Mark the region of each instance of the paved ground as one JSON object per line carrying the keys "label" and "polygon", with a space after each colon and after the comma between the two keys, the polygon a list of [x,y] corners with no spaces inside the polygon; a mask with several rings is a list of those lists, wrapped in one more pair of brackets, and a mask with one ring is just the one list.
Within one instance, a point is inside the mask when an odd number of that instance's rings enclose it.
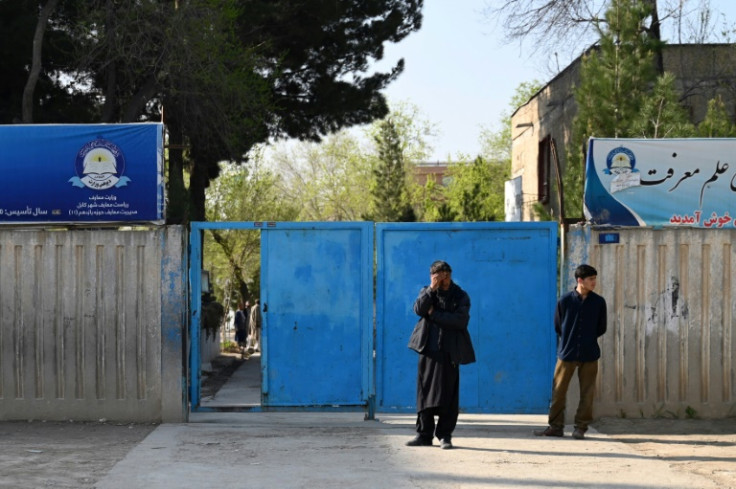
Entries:
{"label": "paved ground", "polygon": [[[461,415],[454,441],[456,448],[448,451],[435,447],[407,447],[403,444],[414,435],[414,415],[377,414],[377,420],[363,421],[363,413],[240,413],[194,413],[189,423],[156,425],[120,425],[104,421],[96,423],[0,422],[0,488],[149,489],[163,488],[368,489],[589,488],[631,489],[658,488],[736,488],[736,418],[720,420],[626,419],[608,418],[597,421],[585,441],[574,440],[568,435],[560,440],[532,436],[532,430],[545,425],[544,415]],[[240,369],[215,395],[202,400],[210,406],[250,403],[234,385],[259,384]]]}
{"label": "paved ground", "polygon": [[712,444],[698,444],[705,434],[670,434],[671,444],[661,444],[659,434],[620,434],[626,438],[636,437],[655,446],[640,450],[635,448],[636,441],[622,442],[611,436],[592,431],[587,440],[537,438],[531,435],[532,429],[543,424],[544,416],[462,415],[455,437],[455,450],[441,450],[438,446],[411,448],[403,445],[413,435],[413,415],[379,415],[378,421],[364,421],[361,414],[281,413],[194,414],[190,423],[154,426],[69,423],[0,423],[0,488],[223,488],[410,488],[414,489],[541,488],[736,488],[736,436],[733,431]]}

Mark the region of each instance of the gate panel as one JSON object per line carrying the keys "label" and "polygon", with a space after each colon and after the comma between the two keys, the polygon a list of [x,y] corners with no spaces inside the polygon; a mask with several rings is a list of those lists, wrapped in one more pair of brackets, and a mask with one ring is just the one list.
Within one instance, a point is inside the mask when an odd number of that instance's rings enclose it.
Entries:
{"label": "gate panel", "polygon": [[408,338],[418,318],[413,311],[413,304],[420,289],[429,283],[429,266],[436,259],[446,260],[453,268],[453,280],[470,294],[471,304],[469,329],[476,351],[477,363],[461,367],[460,409],[466,412],[503,413],[544,413],[548,407],[555,346],[553,312],[556,299],[557,228],[554,222],[535,223],[384,223],[376,225],[376,240],[378,265],[376,317],[377,337],[377,411],[410,411],[415,410],[417,354],[407,348]]}
{"label": "gate panel", "polygon": [[263,406],[333,406],[366,405],[372,392],[373,379],[371,371],[373,345],[372,326],[372,250],[373,238],[372,223],[278,223],[262,232],[262,258],[263,350]]}

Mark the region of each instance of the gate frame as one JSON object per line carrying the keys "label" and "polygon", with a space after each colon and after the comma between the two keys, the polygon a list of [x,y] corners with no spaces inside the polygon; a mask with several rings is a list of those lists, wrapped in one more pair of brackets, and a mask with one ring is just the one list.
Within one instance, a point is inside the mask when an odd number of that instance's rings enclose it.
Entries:
{"label": "gate frame", "polygon": [[[207,229],[234,230],[249,230],[262,231],[277,228],[283,230],[335,229],[368,228],[368,232],[363,234],[361,241],[361,247],[370,246],[370,269],[365,271],[362,278],[364,289],[363,294],[370,298],[369,304],[373,302],[374,270],[374,235],[375,223],[369,222],[371,226],[366,226],[367,221],[342,222],[230,221],[209,222],[203,221],[192,221],[190,225],[189,253],[190,307],[189,342],[190,346],[188,362],[189,368],[189,404],[191,412],[225,412],[240,411],[257,412],[332,411],[366,411],[365,419],[374,419],[375,411],[375,365],[374,320],[372,308],[366,307],[363,314],[370,314],[369,319],[363,318],[363,322],[370,324],[370,332],[361,326],[362,343],[367,347],[361,359],[362,370],[361,377],[362,387],[365,393],[365,404],[353,405],[293,406],[265,406],[205,407],[201,406],[201,355],[200,346],[201,328],[197,326],[201,323],[201,310],[202,234]],[[262,341],[266,341],[268,332],[264,327]],[[262,371],[268,368],[267,363],[261,366]],[[260,388],[263,393],[263,379]]]}

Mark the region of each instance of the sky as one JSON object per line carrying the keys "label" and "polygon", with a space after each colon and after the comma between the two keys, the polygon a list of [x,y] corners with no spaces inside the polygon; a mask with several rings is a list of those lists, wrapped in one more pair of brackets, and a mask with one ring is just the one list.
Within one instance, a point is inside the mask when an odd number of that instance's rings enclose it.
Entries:
{"label": "sky", "polygon": [[[399,43],[386,45],[384,63],[394,64],[400,57],[405,59],[405,70],[384,92],[390,103],[406,102],[418,107],[421,115],[436,126],[439,134],[431,143],[434,150],[429,162],[444,161],[461,153],[476,156],[480,150],[479,136],[483,127],[497,131],[504,111],[510,113],[510,102],[519,84],[536,80],[546,84],[554,75],[549,69],[549,63],[533,53],[530,46],[504,43],[501,26],[482,12],[490,0],[424,0],[423,21],[421,29],[411,34]],[[725,16],[718,17],[736,24],[736,0],[710,0],[710,7]],[[702,0],[688,0],[694,9]],[[560,61],[561,69],[567,64]]]}

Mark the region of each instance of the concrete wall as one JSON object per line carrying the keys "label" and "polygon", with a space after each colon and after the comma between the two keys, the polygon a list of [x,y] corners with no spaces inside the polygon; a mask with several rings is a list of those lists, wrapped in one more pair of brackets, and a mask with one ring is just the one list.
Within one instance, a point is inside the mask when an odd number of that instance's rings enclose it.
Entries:
{"label": "concrete wall", "polygon": [[[734,353],[736,349],[736,302],[732,299],[736,288],[736,230],[626,228],[622,229],[599,229],[575,226],[564,235],[566,250],[562,271],[562,289],[566,291],[574,286],[573,271],[581,263],[589,263],[598,270],[598,292],[606,298],[608,306],[608,332],[601,339],[602,354],[595,409],[596,416],[658,417],[686,417],[688,413],[703,417],[736,416],[736,376],[734,372]],[[619,244],[599,244],[600,232],[618,233]]]}
{"label": "concrete wall", "polygon": [[0,229],[0,420],[28,419],[64,420],[181,421],[186,419],[186,378],[183,341],[187,316],[186,235],[180,227],[162,227],[144,231],[92,230],[53,231],[32,229]]}

